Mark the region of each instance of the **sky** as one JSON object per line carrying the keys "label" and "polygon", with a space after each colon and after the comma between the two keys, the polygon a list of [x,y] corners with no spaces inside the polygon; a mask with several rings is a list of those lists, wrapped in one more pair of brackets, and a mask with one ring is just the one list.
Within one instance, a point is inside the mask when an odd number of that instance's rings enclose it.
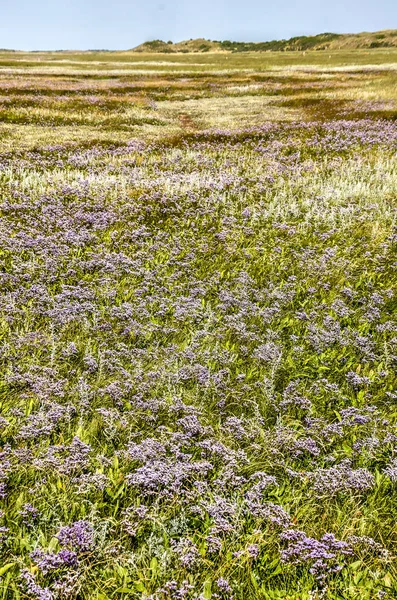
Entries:
{"label": "sky", "polygon": [[129,49],[145,41],[156,39],[177,41],[200,37],[216,40],[253,41],[264,41],[325,32],[345,33],[397,28],[397,0],[162,0],[0,0],[0,48],[27,50],[76,49]]}

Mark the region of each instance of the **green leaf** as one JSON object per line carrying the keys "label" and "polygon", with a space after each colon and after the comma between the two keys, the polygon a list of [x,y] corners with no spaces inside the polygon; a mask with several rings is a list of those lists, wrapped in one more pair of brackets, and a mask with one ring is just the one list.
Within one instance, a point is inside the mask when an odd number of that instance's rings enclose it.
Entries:
{"label": "green leaf", "polygon": [[268,577],[271,578],[281,573],[282,571],[282,569],[280,565],[278,565],[275,569]]}
{"label": "green leaf", "polygon": [[16,563],[7,563],[7,564],[1,567],[0,570],[0,577],[4,575],[7,571],[13,567]]}
{"label": "green leaf", "polygon": [[51,551],[55,550],[58,544],[58,539],[55,537],[53,537],[50,541],[49,546],[48,544],[48,549]]}
{"label": "green leaf", "polygon": [[158,559],[155,557],[153,557],[150,562],[150,567],[153,571],[157,570],[158,564]]}
{"label": "green leaf", "polygon": [[136,581],[135,580],[134,585],[137,591],[142,592],[146,591],[145,590],[145,587],[142,581]]}
{"label": "green leaf", "polygon": [[203,597],[207,600],[209,600],[212,596],[212,580],[207,580],[206,582],[205,580],[203,591]]}
{"label": "green leaf", "polygon": [[254,587],[257,588],[259,587],[259,585],[256,577],[254,572],[251,572],[250,575],[251,581]]}

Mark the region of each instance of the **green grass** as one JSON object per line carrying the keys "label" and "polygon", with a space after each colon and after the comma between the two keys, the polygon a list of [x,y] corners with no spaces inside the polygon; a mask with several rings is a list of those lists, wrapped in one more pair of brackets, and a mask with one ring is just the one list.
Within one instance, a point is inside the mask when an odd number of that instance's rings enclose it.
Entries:
{"label": "green grass", "polygon": [[[253,600],[367,600],[396,598],[397,500],[393,461],[396,455],[396,201],[397,195],[396,52],[377,49],[367,52],[165,55],[118,53],[3,53],[0,57],[0,250],[2,289],[0,296],[0,473],[0,558],[0,599],[40,598],[46,600],[174,599]],[[292,548],[282,535],[286,528],[301,532],[315,546],[328,533],[350,549],[325,558],[325,566],[313,572],[314,558],[286,559],[283,552]],[[86,521],[90,543],[62,542],[62,528]],[[332,467],[347,468],[350,473],[341,484]],[[37,516],[26,516],[26,504],[37,510]],[[263,475],[276,478],[258,488]],[[61,549],[76,553],[65,562]]]}

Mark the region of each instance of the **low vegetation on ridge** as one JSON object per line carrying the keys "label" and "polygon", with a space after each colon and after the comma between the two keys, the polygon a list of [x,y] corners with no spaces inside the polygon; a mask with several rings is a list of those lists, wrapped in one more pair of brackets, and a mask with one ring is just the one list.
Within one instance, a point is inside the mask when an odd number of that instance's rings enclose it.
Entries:
{"label": "low vegetation on ridge", "polygon": [[293,51],[349,49],[392,47],[397,47],[397,30],[386,30],[372,33],[346,34],[326,33],[310,36],[298,36],[285,40],[275,40],[264,42],[246,42],[225,40],[217,41],[202,39],[192,39],[175,43],[171,41],[165,42],[161,40],[148,41],[134,48],[133,51],[140,52],[179,53],[198,52],[252,52],[275,51]]}

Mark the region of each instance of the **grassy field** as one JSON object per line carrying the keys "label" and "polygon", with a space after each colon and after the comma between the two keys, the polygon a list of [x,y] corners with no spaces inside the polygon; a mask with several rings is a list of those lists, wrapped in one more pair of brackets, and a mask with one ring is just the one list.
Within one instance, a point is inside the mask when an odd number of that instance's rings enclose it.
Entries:
{"label": "grassy field", "polygon": [[397,50],[290,53],[149,55],[129,53],[0,53],[0,333],[0,553],[0,600],[320,600],[390,600],[397,597],[397,224]]}
{"label": "grassy field", "polygon": [[127,143],[131,138],[148,141],[178,138],[209,129],[232,129],[259,126],[270,121],[282,122],[352,118],[395,118],[397,107],[397,49],[364,51],[296,52],[229,54],[201,54],[175,55],[131,53],[0,53],[0,150],[4,152],[19,149],[27,150],[55,145],[86,145]]}

